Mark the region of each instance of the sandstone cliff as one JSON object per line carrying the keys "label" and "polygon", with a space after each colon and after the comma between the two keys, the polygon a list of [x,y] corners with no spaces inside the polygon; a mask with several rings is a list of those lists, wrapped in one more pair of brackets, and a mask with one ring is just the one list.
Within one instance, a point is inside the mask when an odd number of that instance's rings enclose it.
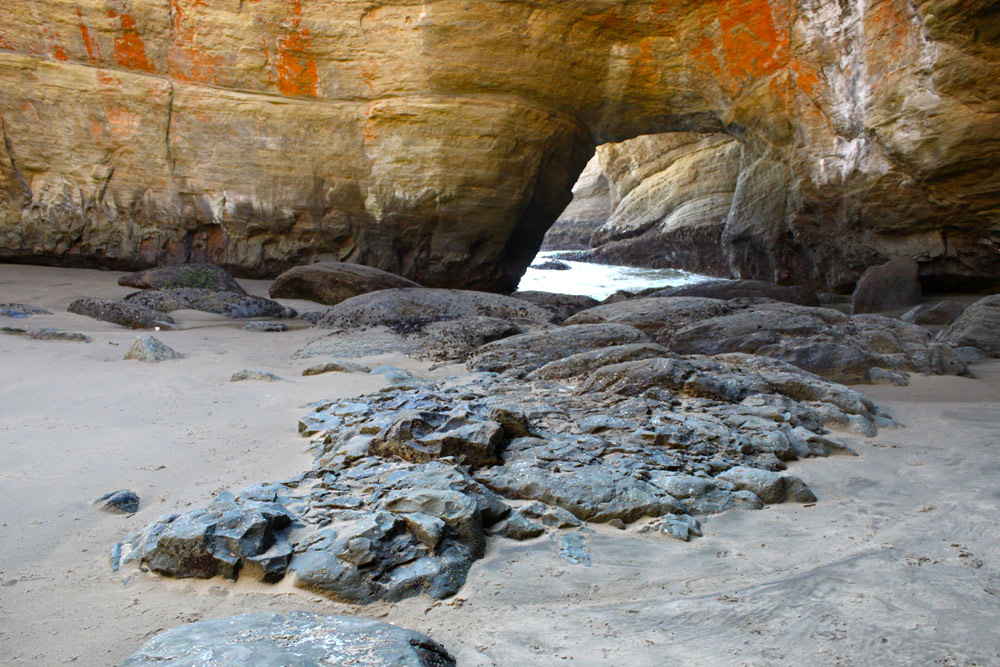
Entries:
{"label": "sandstone cliff", "polygon": [[739,174],[722,233],[726,261],[736,275],[835,286],[852,281],[863,267],[897,254],[917,257],[925,280],[959,284],[998,278],[1000,163],[1000,3],[983,0],[868,0],[861,2],[806,0],[582,0],[490,3],[323,0],[0,0],[0,255],[6,259],[137,266],[173,259],[206,259],[249,273],[268,274],[308,259],[327,258],[370,264],[426,283],[509,290],[534,254],[547,227],[568,204],[572,184],[598,145],[646,134],[681,131],[723,133],[735,139]]}

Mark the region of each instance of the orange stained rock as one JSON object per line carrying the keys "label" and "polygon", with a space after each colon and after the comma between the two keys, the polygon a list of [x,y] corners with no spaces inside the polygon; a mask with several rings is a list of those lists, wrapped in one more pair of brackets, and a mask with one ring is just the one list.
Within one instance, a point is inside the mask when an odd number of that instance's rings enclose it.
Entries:
{"label": "orange stained rock", "polygon": [[[131,15],[122,13],[120,17],[121,36],[114,40],[114,48],[115,60],[119,65],[128,69],[153,72],[154,68],[147,58],[144,44],[138,31],[138,26]],[[115,12],[109,11],[110,18],[116,18]]]}
{"label": "orange stained rock", "polygon": [[170,77],[182,81],[196,83],[217,83],[220,57],[198,47],[197,39],[199,23],[193,13],[205,5],[205,0],[170,0],[172,36],[168,57],[168,69]]}
{"label": "orange stained rock", "polygon": [[56,45],[53,50],[53,57],[61,61],[68,61],[68,56],[65,50],[61,45]]}
{"label": "orange stained rock", "polygon": [[300,27],[302,14],[302,0],[285,0],[291,10],[289,24],[291,31],[286,35],[276,38],[276,55],[274,64],[276,72],[278,89],[284,95],[292,97],[299,96],[317,97],[318,93],[318,85],[319,81],[317,64],[311,52],[312,42],[308,28]]}
{"label": "orange stained rock", "polygon": [[83,22],[83,17],[81,9],[77,8],[77,15],[80,20],[79,27],[84,47],[90,61],[95,62],[101,61],[102,57],[100,47],[96,40],[91,37],[89,29]]}

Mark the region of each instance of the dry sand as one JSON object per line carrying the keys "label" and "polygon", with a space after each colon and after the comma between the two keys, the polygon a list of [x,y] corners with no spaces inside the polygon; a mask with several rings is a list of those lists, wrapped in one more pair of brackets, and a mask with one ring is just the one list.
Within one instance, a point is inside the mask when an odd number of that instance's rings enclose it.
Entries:
{"label": "dry sand", "polygon": [[[291,359],[292,351],[321,334],[312,328],[273,334],[241,331],[242,324],[191,311],[176,314],[183,330],[154,334],[186,358],[154,365],[121,360],[136,332],[64,312],[70,301],[83,296],[120,297],[131,290],[115,285],[119,273],[0,265],[0,300],[47,307],[54,315],[1,321],[0,326],[53,327],[89,334],[93,343],[45,342],[0,334],[0,663],[15,665],[115,665],[158,631],[190,621],[258,610],[350,613],[379,618],[431,634],[466,666],[603,665],[1000,665],[1000,512],[1000,362],[978,364],[975,378],[914,377],[910,387],[861,387],[906,426],[851,442],[861,456],[811,460],[791,466],[820,497],[815,507],[789,504],[707,517],[704,537],[689,543],[653,539],[596,525],[585,541],[593,565],[573,565],[559,558],[559,541],[548,536],[524,543],[494,540],[486,557],[475,564],[464,589],[452,600],[411,599],[401,603],[356,606],[334,603],[291,587],[223,581],[174,581],[134,571],[111,572],[107,547],[160,515],[205,505],[218,491],[291,476],[312,464],[295,425],[307,402],[368,392],[383,386],[381,377],[341,374],[301,377],[309,361]],[[92,510],[90,500],[124,486],[139,492],[142,508],[131,518]],[[289,381],[229,383],[232,372],[245,368],[268,370]],[[385,359],[427,377],[450,372],[400,357]],[[252,294],[266,294],[266,281],[240,281]],[[307,302],[283,301],[299,309],[313,309]]]}

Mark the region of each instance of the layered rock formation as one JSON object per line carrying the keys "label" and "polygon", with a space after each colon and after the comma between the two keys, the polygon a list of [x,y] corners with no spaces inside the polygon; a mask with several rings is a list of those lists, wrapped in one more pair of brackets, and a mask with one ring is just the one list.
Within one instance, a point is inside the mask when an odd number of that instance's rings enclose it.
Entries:
{"label": "layered rock formation", "polygon": [[736,275],[835,287],[852,282],[864,267],[901,254],[918,258],[925,282],[957,287],[997,279],[1000,106],[996,1],[874,0],[865,3],[758,0],[672,0],[469,3],[447,0],[426,4],[316,0],[49,0],[29,3],[0,0],[0,130],[0,256],[9,259],[140,267],[169,259],[210,260],[250,274],[269,274],[313,258],[370,264],[432,286],[511,289],[570,196],[571,186],[598,144],[654,133],[683,131],[727,134],[740,172],[721,235],[728,269]]}

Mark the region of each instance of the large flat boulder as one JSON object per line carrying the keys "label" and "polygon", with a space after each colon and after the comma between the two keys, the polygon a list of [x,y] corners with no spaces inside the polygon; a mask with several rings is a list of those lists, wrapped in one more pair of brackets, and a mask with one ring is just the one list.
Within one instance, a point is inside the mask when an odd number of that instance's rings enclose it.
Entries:
{"label": "large flat boulder", "polygon": [[584,295],[576,295],[539,291],[528,290],[513,292],[512,297],[530,302],[552,313],[555,322],[559,323],[571,316],[583,310],[598,306],[599,302],[594,298]]}
{"label": "large flat boulder", "polygon": [[754,280],[721,280],[719,281],[706,281],[658,291],[650,295],[656,297],[678,297],[683,296],[712,298],[726,300],[742,298],[764,298],[806,306],[819,306],[819,299],[815,292],[805,287],[780,285],[766,281]]}
{"label": "large flat boulder", "polygon": [[506,320],[527,320],[547,323],[555,318],[552,313],[529,302],[497,294],[465,290],[421,288],[398,288],[369,293],[347,299],[332,307],[316,324],[321,328],[357,329],[367,327],[385,326],[402,333],[418,331],[430,323],[482,316]]}
{"label": "large flat boulder", "polygon": [[327,305],[334,305],[355,296],[381,290],[408,287],[420,287],[417,283],[397,275],[373,267],[339,262],[319,262],[313,264],[295,267],[279,275],[270,288],[269,295],[273,298],[289,298],[304,299]]}
{"label": "large flat boulder", "polygon": [[223,618],[199,621],[167,630],[155,636],[122,663],[122,667],[194,667],[199,664],[217,667],[312,667],[319,665],[351,665],[357,667],[452,667],[457,664],[444,647],[425,635],[386,623],[360,617],[293,612],[286,614],[257,612]]}
{"label": "large flat boulder", "polygon": [[166,290],[154,289],[145,290],[126,295],[124,302],[163,312],[170,312],[182,309],[189,309],[213,313],[236,319],[259,317],[282,318],[291,318],[296,316],[296,311],[273,300],[262,297],[229,291],[187,287]]}
{"label": "large flat boulder", "polygon": [[721,299],[702,297],[684,296],[682,297],[651,297],[631,299],[603,304],[577,313],[565,321],[566,325],[608,323],[626,324],[638,328],[657,340],[664,338],[669,331],[713,317],[725,315],[738,310],[739,306]]}
{"label": "large flat boulder", "polygon": [[246,293],[228,272],[217,266],[209,264],[180,264],[143,270],[120,277],[118,281],[118,285],[146,289],[166,290],[180,288],[193,288],[230,291],[240,295]]}
{"label": "large flat boulder", "polygon": [[174,322],[172,318],[163,312],[149,308],[143,305],[129,302],[95,298],[84,298],[73,301],[66,310],[72,313],[82,315],[134,329],[150,329],[170,327]]}

